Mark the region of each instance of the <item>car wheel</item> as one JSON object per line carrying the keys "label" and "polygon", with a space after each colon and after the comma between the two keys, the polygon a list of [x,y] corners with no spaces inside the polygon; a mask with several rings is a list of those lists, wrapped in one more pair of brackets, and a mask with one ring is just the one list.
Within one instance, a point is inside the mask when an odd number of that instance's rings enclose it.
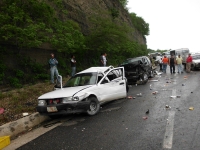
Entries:
{"label": "car wheel", "polygon": [[87,109],[87,114],[91,116],[94,115],[98,113],[100,109],[100,105],[99,102],[96,97],[91,97],[89,98],[90,104],[88,111]]}
{"label": "car wheel", "polygon": [[194,72],[195,68],[193,64],[191,66],[191,70],[193,70]]}
{"label": "car wheel", "polygon": [[148,80],[148,76],[147,73],[143,73],[142,76],[143,84],[146,84]]}

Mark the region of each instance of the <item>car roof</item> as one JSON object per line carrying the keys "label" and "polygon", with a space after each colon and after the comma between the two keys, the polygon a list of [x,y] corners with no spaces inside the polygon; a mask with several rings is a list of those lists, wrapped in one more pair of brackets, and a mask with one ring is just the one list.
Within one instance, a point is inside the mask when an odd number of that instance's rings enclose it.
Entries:
{"label": "car roof", "polygon": [[143,57],[147,57],[145,56],[138,56],[140,57],[129,58],[126,60],[135,59],[142,59]]}
{"label": "car roof", "polygon": [[96,72],[104,72],[110,68],[112,68],[110,66],[108,67],[91,67],[76,74],[83,73]]}

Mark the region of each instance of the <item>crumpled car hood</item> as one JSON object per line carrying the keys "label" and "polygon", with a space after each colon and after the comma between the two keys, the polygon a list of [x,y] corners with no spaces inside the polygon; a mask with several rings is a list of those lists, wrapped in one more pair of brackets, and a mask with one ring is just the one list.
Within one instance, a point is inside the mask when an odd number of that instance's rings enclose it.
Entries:
{"label": "crumpled car hood", "polygon": [[52,99],[56,98],[69,97],[73,96],[74,94],[78,92],[88,88],[94,85],[86,85],[88,86],[84,86],[70,87],[64,88],[49,92],[40,96],[38,99]]}

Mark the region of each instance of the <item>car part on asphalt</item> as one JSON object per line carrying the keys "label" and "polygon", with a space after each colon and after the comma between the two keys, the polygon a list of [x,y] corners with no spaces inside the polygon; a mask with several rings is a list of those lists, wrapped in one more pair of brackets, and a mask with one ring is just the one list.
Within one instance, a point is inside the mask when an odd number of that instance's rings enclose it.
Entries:
{"label": "car part on asphalt", "polygon": [[194,107],[189,107],[189,110],[194,110]]}
{"label": "car part on asphalt", "polygon": [[146,114],[149,114],[149,108],[146,112]]}

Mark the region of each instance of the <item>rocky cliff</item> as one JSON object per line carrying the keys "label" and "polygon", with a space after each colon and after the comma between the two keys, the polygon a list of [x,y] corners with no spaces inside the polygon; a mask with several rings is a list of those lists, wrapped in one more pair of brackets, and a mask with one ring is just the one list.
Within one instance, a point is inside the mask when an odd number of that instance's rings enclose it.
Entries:
{"label": "rocky cliff", "polygon": [[144,36],[143,36],[135,29],[133,24],[132,23],[127,10],[125,10],[119,2],[118,0],[63,0],[64,7],[68,12],[68,17],[73,20],[79,24],[81,28],[83,33],[86,35],[89,33],[90,23],[89,18],[93,15],[105,15],[105,17],[112,17],[110,16],[109,16],[102,12],[108,11],[106,12],[108,12],[113,9],[115,9],[118,13],[118,23],[125,23],[132,28],[133,28],[133,32],[131,33],[130,34],[132,38],[136,41],[141,44],[146,45],[146,40]]}

